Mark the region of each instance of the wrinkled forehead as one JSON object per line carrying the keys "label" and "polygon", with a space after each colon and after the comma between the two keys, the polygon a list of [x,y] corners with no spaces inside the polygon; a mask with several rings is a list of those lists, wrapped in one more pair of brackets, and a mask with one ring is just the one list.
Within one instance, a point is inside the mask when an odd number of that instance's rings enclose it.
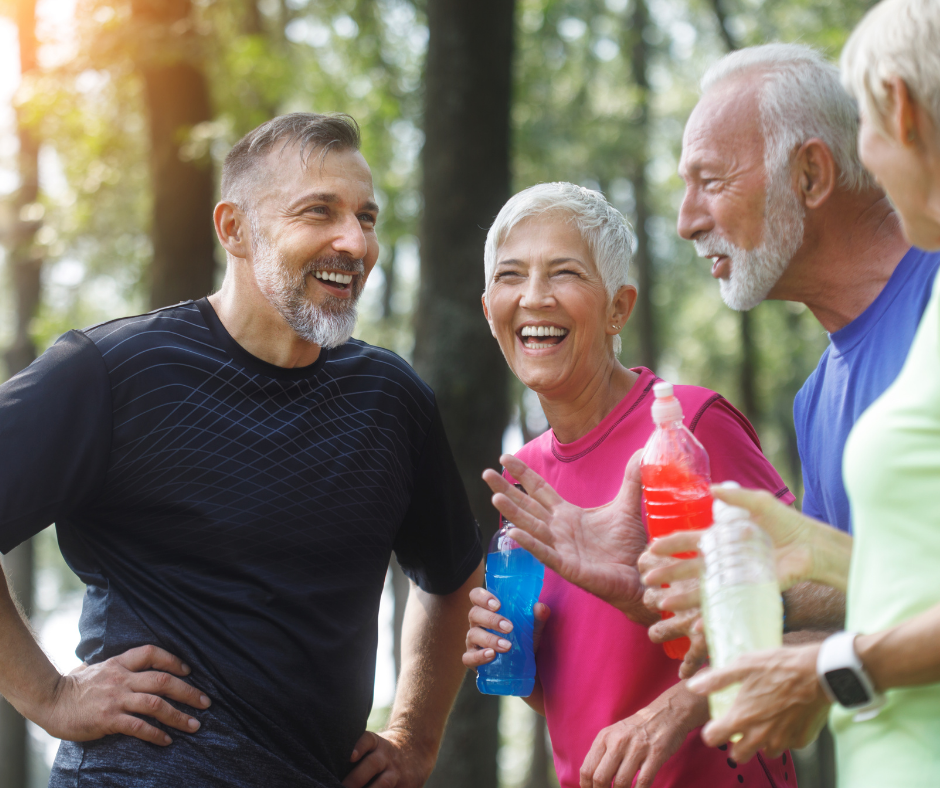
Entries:
{"label": "wrinkled forehead", "polygon": [[705,160],[722,159],[733,155],[737,157],[751,155],[763,158],[764,140],[760,122],[759,100],[760,90],[760,77],[755,75],[750,77],[732,78],[713,87],[704,94],[691,113],[683,135],[682,155],[680,163],[680,173],[684,174],[700,165]]}
{"label": "wrinkled forehead", "polygon": [[258,169],[259,176],[257,194],[259,200],[291,201],[301,194],[313,190],[336,193],[352,202],[360,202],[373,198],[373,183],[371,171],[360,151],[352,148],[310,148],[302,151],[299,143],[292,142],[285,145],[276,145],[265,157]]}

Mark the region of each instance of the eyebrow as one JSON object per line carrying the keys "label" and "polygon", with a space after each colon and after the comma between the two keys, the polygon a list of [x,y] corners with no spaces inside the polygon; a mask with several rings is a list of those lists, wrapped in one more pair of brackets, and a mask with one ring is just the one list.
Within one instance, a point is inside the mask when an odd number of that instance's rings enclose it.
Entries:
{"label": "eyebrow", "polygon": [[[555,258],[549,261],[549,264],[559,264],[569,262],[575,262],[583,265],[583,261],[577,258],[571,257],[558,257],[560,258]],[[497,260],[496,265],[521,264],[524,264],[524,261],[514,258],[503,260]]]}
{"label": "eyebrow", "polygon": [[[295,210],[303,205],[314,203],[324,203],[330,205],[340,202],[340,198],[335,193],[317,192],[310,192],[295,200],[290,206],[290,210]],[[363,205],[362,210],[370,211],[377,214],[380,211],[378,206],[374,201],[370,200]]]}

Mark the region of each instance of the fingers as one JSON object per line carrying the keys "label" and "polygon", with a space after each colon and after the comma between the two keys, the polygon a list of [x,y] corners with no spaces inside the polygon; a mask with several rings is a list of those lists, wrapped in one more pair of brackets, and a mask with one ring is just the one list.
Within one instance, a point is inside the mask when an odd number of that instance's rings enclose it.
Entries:
{"label": "fingers", "polygon": [[468,614],[468,620],[472,627],[479,627],[505,633],[511,632],[513,628],[512,623],[506,618],[485,608],[478,606],[472,606]]}
{"label": "fingers", "polygon": [[125,713],[116,719],[113,732],[140,739],[144,741],[164,747],[172,744],[172,737],[141,719]]}
{"label": "fingers", "polygon": [[133,674],[128,683],[130,688],[135,692],[165,697],[192,707],[202,709],[207,708],[210,704],[209,698],[196,688],[168,673],[155,671],[147,671]]}
{"label": "fingers", "polygon": [[648,634],[652,643],[663,643],[683,637],[690,637],[693,633],[694,626],[699,617],[699,612],[696,608],[659,621],[649,627]]}
{"label": "fingers", "polygon": [[524,488],[530,497],[541,504],[546,508],[550,509],[565,501],[534,471],[527,466],[523,461],[512,455],[505,454],[500,457],[500,461],[509,472]]}
{"label": "fingers", "polygon": [[480,587],[476,587],[471,590],[469,596],[473,605],[482,608],[487,608],[493,611],[499,610],[501,606],[499,599],[491,592],[484,588]]}
{"label": "fingers", "polygon": [[537,652],[545,625],[549,617],[551,612],[549,607],[543,603],[536,603],[533,609],[534,617],[533,642],[533,651]]}
{"label": "fingers", "polygon": [[158,647],[150,645],[134,648],[114,658],[116,662],[131,671],[136,672],[150,670],[164,671],[179,676],[186,676],[191,672],[189,667],[177,657]]}
{"label": "fingers", "polygon": [[466,640],[466,646],[467,650],[462,657],[463,664],[468,667],[475,668],[492,661],[495,657],[497,652],[504,653],[511,649],[511,642],[478,627],[469,630]]}
{"label": "fingers", "polygon": [[192,733],[199,729],[200,725],[199,721],[180,711],[158,696],[150,694],[132,693],[125,702],[126,711],[155,719],[168,727],[174,728],[183,732]]}
{"label": "fingers", "polygon": [[519,528],[511,528],[508,532],[509,537],[515,541],[522,547],[527,550],[538,560],[546,566],[558,572],[561,565],[560,557],[557,551],[534,536]]}
{"label": "fingers", "polygon": [[370,731],[365,731],[356,742],[350,757],[350,761],[354,763],[358,761],[365,755],[375,749],[378,745],[378,736],[374,733]]}
{"label": "fingers", "polygon": [[702,532],[693,530],[676,531],[666,536],[654,539],[649,546],[649,551],[654,555],[666,557],[688,552],[697,552]]}
{"label": "fingers", "polygon": [[[680,667],[679,673],[680,679],[686,679],[690,678],[698,672],[708,659],[707,643],[705,637],[699,632],[694,630],[689,636],[691,644],[689,649],[686,654]],[[699,618],[697,624],[701,622]]]}
{"label": "fingers", "polygon": [[730,667],[718,670],[714,669],[703,670],[687,682],[687,689],[700,695],[708,695],[734,683],[742,681],[749,671],[738,667],[742,660],[740,658]]}
{"label": "fingers", "polygon": [[688,612],[699,609],[701,605],[701,596],[699,584],[694,580],[686,580],[671,584],[669,588],[663,589],[657,600],[660,610],[676,613]]}
{"label": "fingers", "polygon": [[357,764],[341,783],[346,788],[362,788],[368,784],[372,788],[392,788],[399,783],[399,774],[390,772],[391,760],[388,748],[382,745],[385,740],[376,734],[367,731],[358,741],[350,760]]}
{"label": "fingers", "polygon": [[639,519],[642,496],[642,491],[640,467],[640,462],[644,449],[639,449],[632,455],[625,469],[623,481],[616,500],[621,507],[633,514]]}

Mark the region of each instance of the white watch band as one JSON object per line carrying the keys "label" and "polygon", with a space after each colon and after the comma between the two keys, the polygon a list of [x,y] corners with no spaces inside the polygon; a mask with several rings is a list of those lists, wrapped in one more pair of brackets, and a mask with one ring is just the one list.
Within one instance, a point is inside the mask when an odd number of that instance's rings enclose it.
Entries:
{"label": "white watch band", "polygon": [[[856,711],[855,721],[864,721],[877,715],[885,701],[884,695],[876,691],[855,650],[854,643],[858,633],[854,632],[838,632],[828,637],[821,645],[817,659],[817,675],[825,693],[833,703],[838,703],[848,709]],[[851,671],[851,673],[867,694],[868,700],[849,705],[840,700],[830,684],[829,678],[835,671]]]}

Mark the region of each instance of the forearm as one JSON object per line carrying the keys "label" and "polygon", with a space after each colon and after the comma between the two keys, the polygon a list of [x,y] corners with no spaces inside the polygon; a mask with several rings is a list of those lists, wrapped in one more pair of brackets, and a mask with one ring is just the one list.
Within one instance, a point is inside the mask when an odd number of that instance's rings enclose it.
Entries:
{"label": "forearm", "polygon": [[814,630],[829,632],[841,630],[844,626],[845,616],[845,595],[843,591],[814,582],[803,582],[783,592],[787,631]]}
{"label": "forearm", "polygon": [[872,679],[877,689],[881,691],[892,688],[931,684],[940,681],[940,604],[891,629],[869,635],[860,635],[855,642],[856,652]]}
{"label": "forearm", "polygon": [[532,693],[527,697],[522,700],[539,715],[545,716],[544,699],[543,689],[538,675],[536,675],[535,681]]}
{"label": "forearm", "polygon": [[11,596],[3,571],[0,567],[0,694],[23,715],[34,722],[41,723],[42,710],[54,697],[60,674],[41,649],[27,623]]}
{"label": "forearm", "polygon": [[483,584],[482,563],[460,589],[446,596],[429,595],[412,584],[405,613],[402,640],[402,666],[388,728],[406,737],[433,762],[438,750],[446,720],[466,671],[461,661],[465,640],[467,616],[470,607],[469,590]]}

